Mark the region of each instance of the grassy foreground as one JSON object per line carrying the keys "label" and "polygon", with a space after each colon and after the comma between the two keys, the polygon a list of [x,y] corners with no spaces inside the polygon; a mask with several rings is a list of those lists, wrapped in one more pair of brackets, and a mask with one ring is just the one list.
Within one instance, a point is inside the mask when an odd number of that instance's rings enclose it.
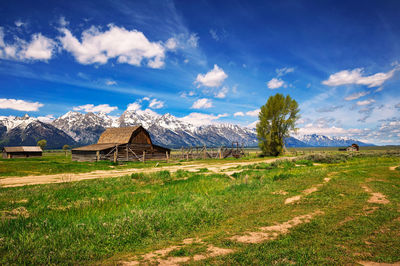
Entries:
{"label": "grassy foreground", "polygon": [[[160,172],[150,175],[137,174],[118,178],[102,179],[69,183],[12,188],[0,188],[0,264],[60,264],[115,263],[130,257],[177,243],[188,237],[200,237],[204,241],[219,247],[234,249],[234,253],[221,257],[216,257],[196,263],[225,264],[344,264],[365,261],[395,262],[400,261],[400,171],[388,168],[400,164],[400,157],[371,157],[326,161],[332,163],[313,166],[305,159],[296,164],[288,162],[270,165],[264,164],[245,167],[242,173],[235,175],[234,181],[224,174],[208,174],[206,168],[200,174],[179,171],[175,174]],[[323,212],[310,222],[299,225],[277,239],[256,244],[245,244],[232,241],[229,237],[266,226],[287,221],[297,216],[317,211]],[[306,189],[321,183],[326,176],[333,178],[317,191],[304,197],[295,204],[284,204],[285,199],[299,194]],[[172,251],[174,256],[192,255],[206,250],[203,243]],[[386,205],[369,203],[370,194],[363,189],[366,184],[371,190],[384,194],[389,201]],[[274,193],[280,191],[289,193]]]}

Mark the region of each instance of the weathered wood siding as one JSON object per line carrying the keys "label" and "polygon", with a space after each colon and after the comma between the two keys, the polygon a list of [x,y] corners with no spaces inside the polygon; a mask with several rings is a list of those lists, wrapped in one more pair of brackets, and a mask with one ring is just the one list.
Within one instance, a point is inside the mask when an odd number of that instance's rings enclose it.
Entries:
{"label": "weathered wood siding", "polygon": [[21,158],[38,157],[42,157],[42,152],[14,152],[6,153],[8,152],[3,152],[3,157],[4,159],[13,158]]}

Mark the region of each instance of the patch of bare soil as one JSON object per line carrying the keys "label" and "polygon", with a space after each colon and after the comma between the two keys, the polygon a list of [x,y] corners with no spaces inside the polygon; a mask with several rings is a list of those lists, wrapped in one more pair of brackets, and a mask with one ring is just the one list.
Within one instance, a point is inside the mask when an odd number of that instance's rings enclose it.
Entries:
{"label": "patch of bare soil", "polygon": [[180,245],[176,245],[165,248],[148,253],[142,256],[142,259],[138,258],[128,261],[123,261],[118,264],[123,265],[132,265],[147,264],[151,265],[155,264],[168,266],[177,265],[191,261],[199,261],[210,258],[219,256],[226,255],[233,252],[233,249],[220,248],[210,244],[207,245],[207,249],[206,253],[202,254],[196,254],[192,256],[184,256],[180,257],[168,256],[169,253],[182,247],[194,243],[199,243],[206,244],[200,239],[196,239],[190,238],[184,240]]}
{"label": "patch of bare soil", "polygon": [[365,266],[395,266],[393,265],[399,266],[400,264],[400,262],[392,263],[383,263],[368,261],[359,261],[358,264]]}
{"label": "patch of bare soil", "polygon": [[315,211],[315,212],[308,214],[296,217],[288,221],[283,223],[265,227],[260,227],[259,230],[261,231],[253,232],[248,232],[244,235],[237,235],[230,238],[230,239],[238,242],[247,243],[260,243],[266,241],[276,239],[280,235],[289,233],[289,229],[301,224],[310,222],[313,217],[324,213],[321,211]]}
{"label": "patch of bare soil", "polygon": [[10,211],[2,211],[1,214],[1,218],[4,219],[16,219],[20,217],[28,218],[30,215],[28,211],[25,207],[19,207]]}
{"label": "patch of bare soil", "polygon": [[393,171],[396,170],[397,167],[400,167],[400,166],[391,166],[393,167],[389,167],[389,170]]}
{"label": "patch of bare soil", "polygon": [[[323,186],[323,184],[328,182],[332,179],[330,177],[326,177],[325,179],[324,177],[324,183],[322,184],[318,184],[314,186],[303,191],[301,195],[294,196],[286,199],[284,203],[287,204],[291,204],[298,201],[302,198],[303,195],[308,195],[317,191],[318,191],[319,187]],[[333,172],[329,174],[330,175],[334,174],[333,173]]]}
{"label": "patch of bare soil", "polygon": [[166,166],[150,168],[137,168],[118,170],[100,170],[87,173],[71,174],[37,175],[39,176],[9,177],[0,179],[0,187],[15,187],[27,185],[72,182],[84,180],[103,178],[118,177],[129,175],[133,173],[152,173],[165,170],[172,172],[176,172],[178,170],[184,170],[192,172],[196,172],[198,168],[206,168],[210,171],[216,173],[222,173],[228,169],[233,167],[249,165],[259,163],[271,163],[277,160],[287,159],[291,159],[295,157],[283,157],[281,158],[277,158],[262,160],[243,162],[234,162],[212,163],[202,163],[190,162],[183,165]]}
{"label": "patch of bare soil", "polygon": [[346,217],[344,220],[340,221],[338,225],[341,226],[347,223],[348,222],[355,220],[353,219],[355,218],[348,216],[350,217]]}
{"label": "patch of bare soil", "polygon": [[365,191],[371,195],[368,201],[368,203],[383,204],[387,204],[391,202],[385,198],[387,197],[381,193],[377,192],[373,192],[368,186],[364,185],[362,187]]}

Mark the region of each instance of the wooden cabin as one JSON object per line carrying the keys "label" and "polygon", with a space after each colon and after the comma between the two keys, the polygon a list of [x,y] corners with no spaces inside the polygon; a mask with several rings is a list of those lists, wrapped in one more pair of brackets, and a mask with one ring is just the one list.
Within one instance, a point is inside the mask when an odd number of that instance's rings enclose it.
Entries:
{"label": "wooden cabin", "polygon": [[42,157],[43,152],[40,146],[18,146],[16,147],[4,147],[3,150],[3,159],[19,158],[38,157]]}
{"label": "wooden cabin", "polygon": [[118,161],[135,161],[158,160],[164,160],[169,158],[170,154],[170,149],[153,144],[149,133],[141,126],[136,126],[132,127],[108,128],[100,137],[97,144],[90,145],[73,149],[72,150],[72,161],[91,161],[110,160],[115,162]]}

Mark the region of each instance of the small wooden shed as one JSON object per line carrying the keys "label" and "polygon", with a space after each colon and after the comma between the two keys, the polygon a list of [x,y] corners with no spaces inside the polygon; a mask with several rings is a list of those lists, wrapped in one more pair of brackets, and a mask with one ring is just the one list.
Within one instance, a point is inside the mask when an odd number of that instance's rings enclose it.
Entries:
{"label": "small wooden shed", "polygon": [[43,152],[40,146],[18,146],[16,147],[4,147],[3,152],[3,157],[4,159],[17,158],[39,157],[41,157]]}
{"label": "small wooden shed", "polygon": [[77,161],[98,161],[102,160],[121,161],[132,161],[159,160],[168,159],[170,155],[170,149],[158,146],[152,143],[149,133],[141,126],[135,126],[133,127],[109,128],[100,136],[97,144],[90,145],[73,149],[72,150],[72,160]]}

